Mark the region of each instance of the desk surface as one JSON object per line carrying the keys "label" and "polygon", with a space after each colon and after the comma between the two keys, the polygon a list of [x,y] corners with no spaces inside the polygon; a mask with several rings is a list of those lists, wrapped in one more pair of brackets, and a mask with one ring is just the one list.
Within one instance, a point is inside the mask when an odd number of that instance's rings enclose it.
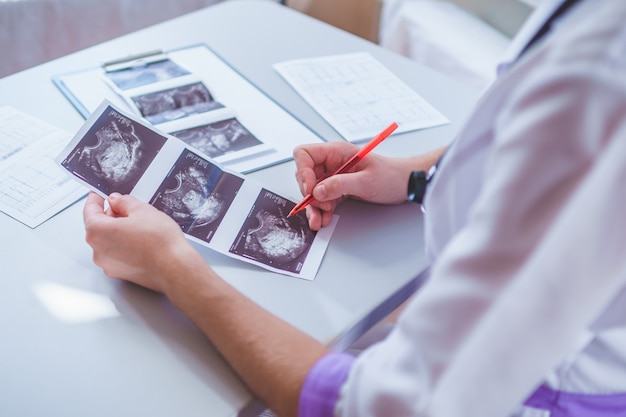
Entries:
{"label": "desk surface", "polygon": [[[47,415],[69,416],[230,416],[251,398],[250,394],[201,333],[162,296],[138,287],[107,279],[92,263],[90,249],[84,242],[81,201],[35,229],[30,229],[0,212],[1,265],[0,292],[4,295],[0,308],[0,415],[38,416]],[[447,126],[399,135],[381,145],[377,151],[389,155],[416,154],[445,144],[454,136],[477,97],[476,92],[373,44],[271,2],[252,0],[225,2],[79,52],[0,80],[0,105],[7,104],[71,132],[76,132],[83,120],[51,82],[51,76],[93,66],[103,61],[156,48],[169,49],[205,42],[238,71],[327,141],[341,139],[270,67],[282,60],[368,50],[453,122]],[[422,219],[417,206],[409,204],[388,207],[346,201],[337,212],[342,215],[316,279],[312,282],[274,274],[198,247],[203,256],[227,280],[258,303],[324,343],[331,343],[404,285],[426,266],[422,251]],[[281,193],[299,195],[293,176],[293,162],[287,162],[250,175]]]}

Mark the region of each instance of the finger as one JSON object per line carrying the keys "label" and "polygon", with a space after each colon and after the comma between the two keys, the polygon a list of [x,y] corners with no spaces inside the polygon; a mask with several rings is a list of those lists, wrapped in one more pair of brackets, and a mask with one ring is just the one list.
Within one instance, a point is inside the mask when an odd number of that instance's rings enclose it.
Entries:
{"label": "finger", "polygon": [[327,211],[322,211],[321,214],[321,227],[325,227],[329,225],[331,223],[333,216],[333,212]]}
{"label": "finger", "polygon": [[315,144],[309,144],[307,145],[300,145],[294,148],[293,153],[294,163],[295,161],[297,168],[306,167],[312,168],[317,162],[311,156],[316,153],[312,151],[317,147]]}
{"label": "finger", "polygon": [[316,231],[323,227],[327,226],[332,222],[334,210],[322,210],[317,207],[311,205],[307,207],[306,212],[306,216],[311,230]]}
{"label": "finger", "polygon": [[344,177],[350,174],[338,174],[322,181],[314,187],[313,194],[315,200],[321,203],[323,202],[336,200],[344,197],[350,195],[349,191],[346,188],[346,181],[344,181]]}
{"label": "finger", "polygon": [[83,218],[85,223],[87,223],[93,219],[100,215],[104,215],[104,199],[93,191],[89,191],[83,210]]}
{"label": "finger", "polygon": [[336,141],[334,142],[322,143],[305,145],[301,145],[295,148],[293,153],[295,162],[298,167],[307,167],[311,168],[320,165],[327,165],[335,168],[341,165],[344,161],[353,156],[358,148],[356,145],[342,141]]}
{"label": "finger", "polygon": [[306,216],[311,230],[316,231],[321,228],[322,220],[322,215],[320,210],[312,206],[308,206],[306,209]]}
{"label": "finger", "polygon": [[132,212],[145,204],[138,200],[134,197],[129,195],[122,195],[118,193],[112,193],[108,199],[111,210],[117,215],[125,217],[129,217]]}
{"label": "finger", "polygon": [[312,175],[303,175],[302,171],[296,170],[295,176],[296,178],[296,183],[298,184],[298,188],[300,188],[300,192],[302,195],[306,195],[309,193],[309,189],[312,188],[307,184],[313,184],[315,183],[315,179],[306,179],[304,179],[309,177],[311,178],[314,176]]}
{"label": "finger", "polygon": [[328,211],[333,212],[335,209],[337,205],[340,200],[331,200],[322,202],[315,200],[314,199],[310,205],[322,211]]}
{"label": "finger", "polygon": [[319,179],[333,172],[349,158],[352,157],[358,147],[353,144],[345,142],[332,142],[328,143],[320,144],[301,145],[295,148],[293,153],[297,168],[296,175],[301,191],[304,195],[308,194],[312,189]]}
{"label": "finger", "polygon": [[307,145],[303,145],[295,148],[293,152],[294,160],[296,164],[296,171],[295,176],[302,195],[307,195],[311,190],[317,179],[314,169],[315,169],[316,163],[312,158]]}
{"label": "finger", "polygon": [[313,195],[318,202],[332,201],[348,197],[359,199],[368,200],[372,194],[371,176],[363,171],[358,171],[350,173],[334,175],[322,181],[314,188]]}

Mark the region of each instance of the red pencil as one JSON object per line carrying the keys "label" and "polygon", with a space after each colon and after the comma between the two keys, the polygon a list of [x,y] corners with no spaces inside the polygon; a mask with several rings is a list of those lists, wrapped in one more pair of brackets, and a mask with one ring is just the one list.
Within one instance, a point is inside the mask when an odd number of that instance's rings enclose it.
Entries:
{"label": "red pencil", "polygon": [[[371,151],[386,138],[390,136],[393,131],[399,126],[394,122],[386,128],[369,142],[332,174],[322,177],[316,184],[316,185],[323,180],[331,176],[347,172],[357,164]],[[314,199],[311,192],[302,199],[289,213],[288,217],[295,215],[307,207]]]}

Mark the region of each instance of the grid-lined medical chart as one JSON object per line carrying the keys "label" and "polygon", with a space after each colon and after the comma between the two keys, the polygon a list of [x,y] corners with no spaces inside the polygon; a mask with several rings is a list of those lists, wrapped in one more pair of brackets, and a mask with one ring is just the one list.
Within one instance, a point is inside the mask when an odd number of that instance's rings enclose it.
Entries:
{"label": "grid-lined medical chart", "polygon": [[71,139],[71,134],[8,106],[0,107],[0,210],[30,227],[34,228],[86,194],[86,188],[72,180],[55,162],[54,158]]}
{"label": "grid-lined medical chart", "polygon": [[354,53],[288,61],[273,65],[277,72],[323,117],[347,140],[353,142],[369,139],[394,120],[399,126],[397,133],[447,124],[449,120],[371,55],[367,53]]}

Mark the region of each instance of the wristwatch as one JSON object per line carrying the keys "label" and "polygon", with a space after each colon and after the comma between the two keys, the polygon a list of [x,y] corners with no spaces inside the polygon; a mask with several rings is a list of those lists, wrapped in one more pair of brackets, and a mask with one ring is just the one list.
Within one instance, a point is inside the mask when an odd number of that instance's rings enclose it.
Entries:
{"label": "wristwatch", "polygon": [[418,204],[422,204],[428,181],[427,180],[427,173],[424,171],[412,171],[409,177],[407,193],[407,200]]}
{"label": "wristwatch", "polygon": [[408,183],[407,192],[407,200],[418,204],[422,204],[427,187],[437,168],[437,163],[430,168],[428,172],[424,171],[414,171],[410,174]]}

